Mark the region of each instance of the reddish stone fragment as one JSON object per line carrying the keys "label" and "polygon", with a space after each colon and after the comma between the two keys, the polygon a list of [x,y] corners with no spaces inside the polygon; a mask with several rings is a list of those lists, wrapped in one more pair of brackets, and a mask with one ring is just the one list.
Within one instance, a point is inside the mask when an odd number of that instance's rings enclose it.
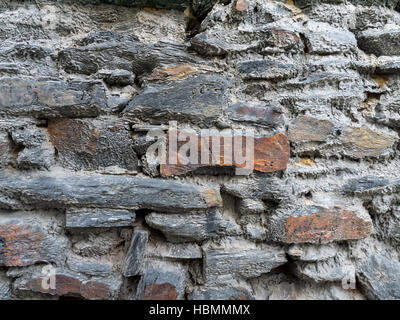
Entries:
{"label": "reddish stone fragment", "polygon": [[55,287],[51,288],[50,283],[42,283],[47,280],[43,278],[35,278],[28,281],[25,286],[25,288],[34,292],[38,292],[52,295],[63,296],[77,296],[82,297],[86,299],[92,300],[105,299],[108,297],[110,290],[109,286],[103,283],[95,281],[91,281],[85,282],[75,277],[63,274],[55,274]]}
{"label": "reddish stone fragment", "polygon": [[153,284],[146,287],[141,297],[142,300],[176,300],[178,296],[175,286],[169,283],[163,283],[161,284]]}
{"label": "reddish stone fragment", "polygon": [[82,170],[80,169],[93,170],[114,166],[123,168],[129,170],[135,170],[137,167],[137,157],[133,147],[133,142],[123,121],[116,119],[104,121],[89,119],[51,119],[48,124],[48,131],[50,140],[58,152],[58,161],[64,166],[73,169]]}
{"label": "reddish stone fragment", "polygon": [[55,288],[51,288],[49,283],[43,283],[47,280],[43,278],[34,278],[27,282],[26,287],[28,289],[35,292],[46,293],[46,294],[63,296],[64,295],[80,295],[80,290],[81,282],[80,280],[70,276],[61,274],[57,274],[55,277]]}
{"label": "reddish stone fragment", "polygon": [[37,262],[45,260],[42,256],[42,246],[45,235],[39,231],[33,231],[31,226],[21,225],[6,224],[4,225],[0,225],[0,266],[12,267],[21,266],[25,266],[33,264]]}
{"label": "reddish stone fragment", "polygon": [[370,219],[364,219],[358,215],[353,211],[348,210],[337,207],[332,207],[328,209],[322,208],[318,211],[314,213],[301,216],[290,217],[286,219],[285,229],[286,234],[283,240],[287,243],[301,243],[305,242],[320,243],[326,243],[332,241],[352,240],[365,238],[371,234],[372,230],[372,225]]}
{"label": "reddish stone fragment", "polygon": [[[246,168],[253,160],[254,170],[262,172],[272,172],[286,169],[289,157],[290,147],[286,134],[279,133],[274,136],[268,137],[255,138],[250,136],[239,136],[236,141],[240,142],[236,146],[231,135],[226,140],[223,136],[203,137],[190,133],[185,141],[178,141],[176,150],[170,149],[170,141],[168,141],[166,163],[160,166],[160,171],[163,176],[179,175],[190,172],[202,167],[227,167]],[[197,159],[195,156],[196,163],[190,162],[186,164],[182,158],[181,147],[191,140],[197,141]],[[252,159],[247,156],[246,148],[247,144],[254,146],[254,158]],[[213,152],[214,143],[219,145],[219,152]],[[209,157],[201,157],[208,152]],[[176,131],[178,137],[182,131]],[[185,156],[191,155],[189,151]],[[171,161],[177,159],[175,164]],[[169,137],[175,136],[170,134]],[[236,149],[241,146],[241,149]],[[225,155],[225,148],[227,152]]]}
{"label": "reddish stone fragment", "polygon": [[110,289],[109,286],[103,283],[95,281],[90,281],[82,284],[80,290],[81,294],[85,299],[96,300],[100,299],[103,300],[107,298],[109,294]]}
{"label": "reddish stone fragment", "polygon": [[242,11],[246,10],[249,6],[250,3],[248,1],[244,0],[238,0],[236,3],[236,10],[241,11]]}
{"label": "reddish stone fragment", "polygon": [[67,151],[69,150],[73,152],[84,152],[93,155],[95,151],[99,132],[97,129],[91,127],[84,121],[73,119],[56,119],[54,120],[50,120],[48,126],[48,131],[50,135],[50,140],[59,152]]}

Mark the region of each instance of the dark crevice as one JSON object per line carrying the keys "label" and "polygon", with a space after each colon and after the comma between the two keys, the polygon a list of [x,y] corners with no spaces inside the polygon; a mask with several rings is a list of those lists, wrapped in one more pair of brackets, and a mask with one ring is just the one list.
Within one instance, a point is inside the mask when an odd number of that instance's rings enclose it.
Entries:
{"label": "dark crevice", "polygon": [[306,38],[304,34],[305,33],[300,33],[300,38],[303,43],[304,47],[304,53],[307,54],[310,52],[309,47],[308,47]]}
{"label": "dark crevice", "polygon": [[399,1],[396,6],[394,10],[398,12],[400,12],[400,1]]}
{"label": "dark crevice", "polygon": [[151,227],[152,226],[148,225],[145,219],[146,215],[147,215],[154,212],[154,210],[148,209],[140,209],[135,211],[136,217],[135,221],[133,225],[136,227],[142,227],[149,231],[149,237],[158,239],[162,241],[167,241],[165,236],[164,235],[161,231]]}

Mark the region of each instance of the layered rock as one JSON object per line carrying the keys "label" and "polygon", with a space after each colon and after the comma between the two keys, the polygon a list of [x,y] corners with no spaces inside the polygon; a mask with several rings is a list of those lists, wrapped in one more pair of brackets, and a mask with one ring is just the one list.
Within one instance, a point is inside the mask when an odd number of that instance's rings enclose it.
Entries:
{"label": "layered rock", "polygon": [[72,1],[34,0],[0,2],[0,160],[0,299],[140,299],[144,300],[229,299],[399,299],[400,187],[399,163],[400,91],[399,0],[310,0],[280,1],[264,0],[84,0]]}

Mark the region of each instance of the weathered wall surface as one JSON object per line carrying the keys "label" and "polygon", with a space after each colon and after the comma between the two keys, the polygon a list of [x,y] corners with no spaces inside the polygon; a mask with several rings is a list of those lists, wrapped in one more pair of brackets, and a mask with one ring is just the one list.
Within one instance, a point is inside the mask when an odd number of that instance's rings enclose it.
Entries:
{"label": "weathered wall surface", "polygon": [[[400,299],[400,148],[400,16],[398,0],[375,1],[309,0],[283,1],[253,0],[223,1],[206,0],[10,1],[0,1],[0,299],[72,298],[91,299]],[[156,126],[165,131],[170,120],[177,121],[177,128],[252,129],[256,132],[255,172],[239,177],[228,167],[167,164],[155,167],[145,153],[152,141],[146,141],[147,130]],[[46,286],[46,270],[55,270],[55,286]],[[357,279],[354,289],[343,287],[343,280]]]}

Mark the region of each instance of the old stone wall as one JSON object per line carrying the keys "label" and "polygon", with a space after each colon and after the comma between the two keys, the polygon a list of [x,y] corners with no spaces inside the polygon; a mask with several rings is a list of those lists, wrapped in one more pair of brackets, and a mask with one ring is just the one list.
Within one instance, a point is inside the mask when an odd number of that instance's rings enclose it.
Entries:
{"label": "old stone wall", "polygon": [[[281,0],[102,0],[46,0],[0,1],[0,299],[400,299],[400,147],[400,2],[396,0]],[[238,175],[242,164],[222,165],[226,153],[209,165],[174,163],[155,164],[147,151],[159,140],[148,132],[178,133],[184,129],[214,129],[214,135],[225,129],[254,132],[254,171]]]}

